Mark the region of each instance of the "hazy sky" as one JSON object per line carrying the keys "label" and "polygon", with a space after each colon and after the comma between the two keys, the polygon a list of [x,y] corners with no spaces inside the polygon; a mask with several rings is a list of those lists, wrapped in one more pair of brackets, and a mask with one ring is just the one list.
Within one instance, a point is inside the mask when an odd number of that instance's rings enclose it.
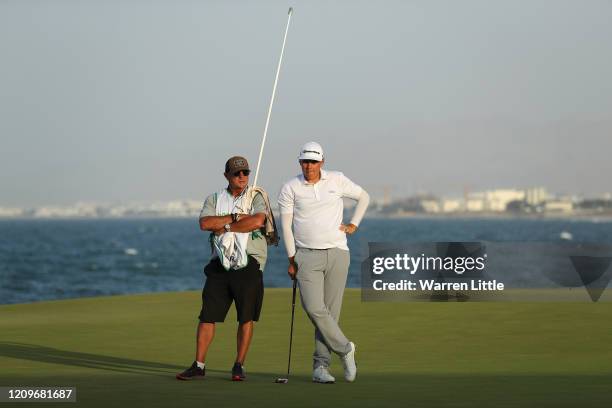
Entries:
{"label": "hazy sky", "polygon": [[275,196],[283,181],[299,172],[296,156],[302,142],[318,140],[327,152],[327,168],[342,171],[377,197],[388,184],[397,196],[422,191],[457,195],[465,189],[542,185],[554,192],[593,195],[612,190],[612,23],[612,1],[428,1],[347,2],[309,1],[16,1],[0,0],[0,206],[31,206],[89,201],[111,202],[201,198],[224,185],[223,164],[231,154],[244,154],[255,167],[289,5],[295,7],[262,167],[261,184]]}

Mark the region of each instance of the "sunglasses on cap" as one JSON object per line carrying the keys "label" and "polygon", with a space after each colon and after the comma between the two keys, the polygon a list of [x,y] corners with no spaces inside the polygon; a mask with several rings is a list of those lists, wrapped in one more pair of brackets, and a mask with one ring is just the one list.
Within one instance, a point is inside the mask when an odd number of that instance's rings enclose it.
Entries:
{"label": "sunglasses on cap", "polygon": [[233,175],[235,177],[239,177],[241,174],[242,173],[243,175],[248,177],[249,176],[251,171],[249,170],[239,170],[241,171],[234,172]]}

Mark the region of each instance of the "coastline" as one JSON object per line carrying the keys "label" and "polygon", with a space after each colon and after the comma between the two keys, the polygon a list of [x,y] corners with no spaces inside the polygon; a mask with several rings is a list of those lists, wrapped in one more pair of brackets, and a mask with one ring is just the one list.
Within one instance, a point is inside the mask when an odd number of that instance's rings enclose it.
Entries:
{"label": "coastline", "polygon": [[[612,222],[612,213],[594,213],[550,214],[541,213],[537,214],[520,214],[485,212],[427,213],[417,212],[402,212],[404,213],[384,214],[380,213],[366,214],[364,219],[424,219],[429,220],[434,219],[478,219],[489,220],[493,219],[508,220],[560,220],[597,222]],[[43,217],[21,216],[0,216],[0,222],[14,220],[22,221],[29,220],[132,220],[161,219],[197,219],[198,214],[182,215],[162,214],[158,215],[146,214],[141,215],[117,216],[55,216]],[[275,217],[279,218],[278,211],[273,210]],[[350,212],[344,216],[350,216]]]}
{"label": "coastline", "polygon": [[601,222],[612,222],[612,214],[570,214],[566,215],[560,214],[522,214],[518,215],[505,213],[475,213],[471,212],[459,213],[410,213],[406,212],[401,214],[376,214],[370,215],[366,214],[366,218],[373,219],[424,219],[428,220],[435,219],[482,219],[489,220],[493,219],[508,220],[558,220],[581,221],[587,221],[596,223]]}

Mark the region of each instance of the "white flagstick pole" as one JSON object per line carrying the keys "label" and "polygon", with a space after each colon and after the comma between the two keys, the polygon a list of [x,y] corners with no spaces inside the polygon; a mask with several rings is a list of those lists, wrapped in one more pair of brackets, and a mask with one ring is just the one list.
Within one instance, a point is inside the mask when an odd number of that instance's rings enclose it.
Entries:
{"label": "white flagstick pole", "polygon": [[[261,145],[256,169],[255,176],[253,184],[253,188],[257,186],[259,171],[262,158],[268,130],[274,100],[282,62],[287,36],[292,14],[293,10],[292,8],[289,8],[288,14],[288,18],[283,40],[280,56],[278,64],[274,83],[268,111]],[[251,205],[251,201],[253,197],[253,190],[251,190],[249,205],[246,207],[250,209]]]}

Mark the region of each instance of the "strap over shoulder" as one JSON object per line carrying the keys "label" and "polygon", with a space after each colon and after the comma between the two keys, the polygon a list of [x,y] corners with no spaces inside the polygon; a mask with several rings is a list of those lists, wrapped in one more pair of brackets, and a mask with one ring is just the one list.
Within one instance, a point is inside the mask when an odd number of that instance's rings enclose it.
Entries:
{"label": "strap over shoulder", "polygon": [[265,203],[266,209],[266,220],[265,225],[261,229],[264,234],[268,246],[275,245],[273,246],[278,246],[280,239],[273,212],[272,211],[268,194],[263,188],[259,187],[252,187],[253,191],[253,198],[256,193],[260,193]]}

